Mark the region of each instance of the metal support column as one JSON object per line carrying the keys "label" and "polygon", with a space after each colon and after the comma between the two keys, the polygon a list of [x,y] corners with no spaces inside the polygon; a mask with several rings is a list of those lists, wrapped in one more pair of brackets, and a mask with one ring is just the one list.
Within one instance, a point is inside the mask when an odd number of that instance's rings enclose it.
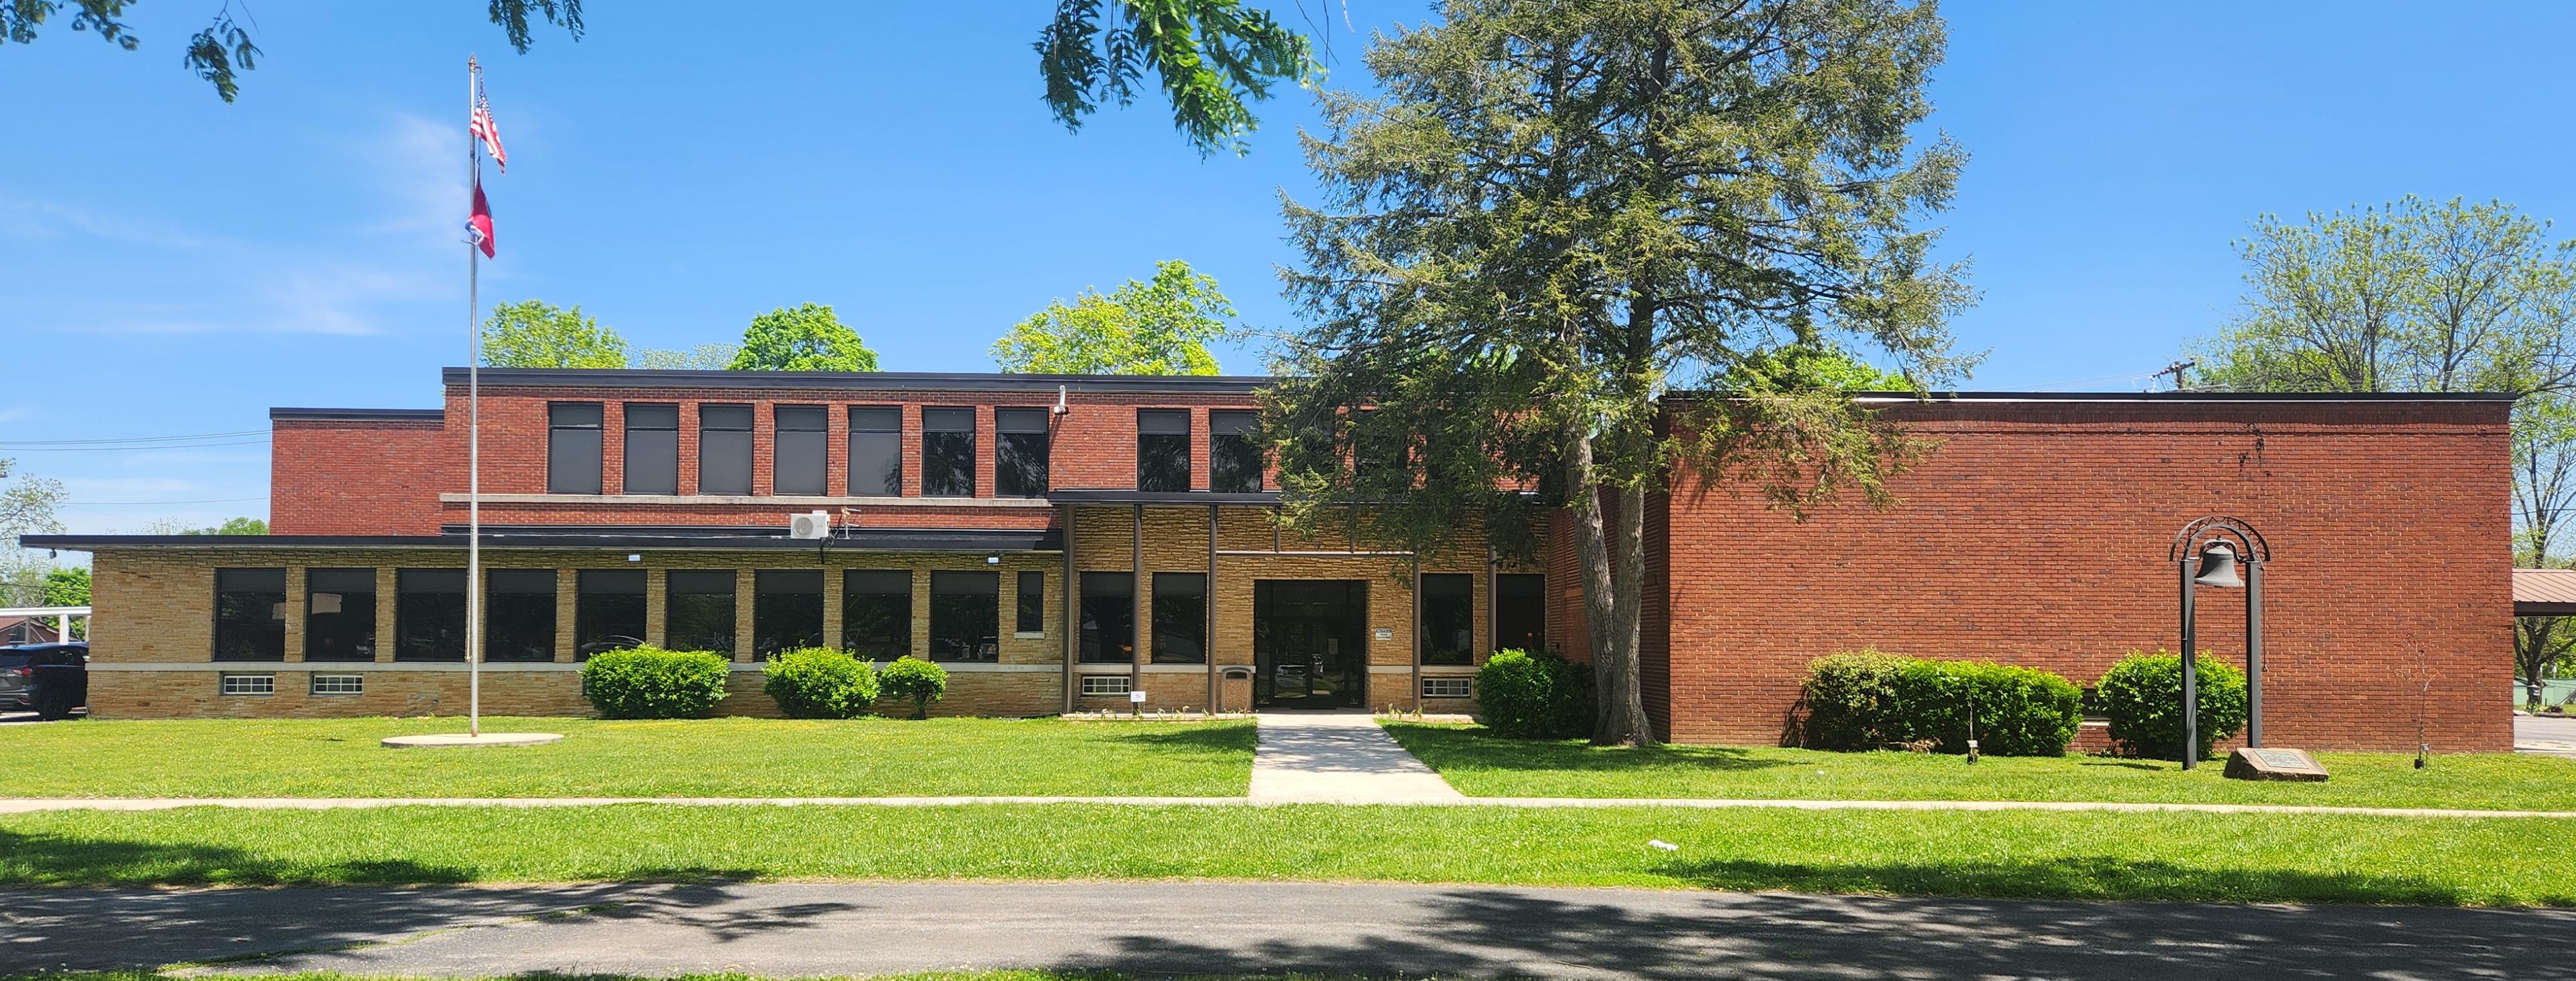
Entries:
{"label": "metal support column", "polygon": [[1069,714],[1076,710],[1079,679],[1076,673],[1079,641],[1079,623],[1076,599],[1076,580],[1074,506],[1068,502],[1064,507],[1062,518],[1063,534],[1063,580],[1060,591],[1063,598],[1064,643],[1063,678],[1063,712]]}
{"label": "metal support column", "polygon": [[2182,718],[2183,724],[2182,769],[2189,770],[2195,768],[2198,756],[2197,745],[2198,725],[2196,699],[2196,651],[2193,560],[2188,557],[2179,563],[2181,639],[2180,651]]}
{"label": "metal support column", "polygon": [[1148,582],[1142,559],[1144,505],[1139,503],[1134,505],[1134,534],[1131,561],[1131,691],[1142,691],[1141,669],[1147,653],[1147,639],[1149,632],[1147,601]]}
{"label": "metal support column", "polygon": [[2247,572],[2246,647],[2248,686],[2248,711],[2247,746],[2259,749],[2263,744],[2262,684],[2263,680],[2262,650],[2261,603],[2263,561],[2250,553],[2246,564]]}
{"label": "metal support column", "polygon": [[1208,698],[1208,713],[1212,718],[1217,710],[1220,683],[1214,654],[1218,530],[1219,513],[1217,504],[1208,506],[1208,550],[1206,575],[1203,581],[1202,598],[1204,621],[1204,640],[1202,654],[1207,670]]}

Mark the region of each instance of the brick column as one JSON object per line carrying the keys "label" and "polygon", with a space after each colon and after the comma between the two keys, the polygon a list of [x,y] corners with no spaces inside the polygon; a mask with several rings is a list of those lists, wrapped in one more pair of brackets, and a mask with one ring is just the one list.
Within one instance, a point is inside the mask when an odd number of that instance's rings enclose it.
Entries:
{"label": "brick column", "polygon": [[579,642],[577,631],[578,570],[561,569],[557,570],[556,596],[556,623],[553,661],[568,662],[576,660],[576,650]]}
{"label": "brick column", "polygon": [[306,600],[306,568],[302,566],[286,566],[285,571],[285,598],[283,604],[283,660],[289,664],[304,661],[304,636]]}
{"label": "brick column", "polygon": [[378,662],[393,661],[396,638],[396,613],[398,605],[397,570],[393,567],[379,567],[375,570],[377,591],[374,595],[376,606],[375,637],[372,660]]}
{"label": "brick column", "polygon": [[754,614],[756,599],[755,584],[756,572],[750,569],[736,569],[736,630],[734,660],[739,661],[751,660],[754,656],[753,646]]}
{"label": "brick column", "polygon": [[653,646],[666,647],[667,607],[668,598],[666,569],[648,569],[645,596],[647,604],[644,641]]}
{"label": "brick column", "polygon": [[823,569],[822,597],[823,601],[821,646],[842,648],[844,627],[843,612],[845,580],[840,569],[827,566]]}

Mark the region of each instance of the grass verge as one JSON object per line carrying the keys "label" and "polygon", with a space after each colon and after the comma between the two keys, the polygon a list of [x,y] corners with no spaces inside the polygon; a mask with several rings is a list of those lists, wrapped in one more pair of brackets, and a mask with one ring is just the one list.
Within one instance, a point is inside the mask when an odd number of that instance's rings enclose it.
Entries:
{"label": "grass verge", "polygon": [[1246,793],[1255,732],[1251,722],[1157,723],[979,719],[809,721],[737,718],[641,721],[485,718],[485,731],[549,731],[566,735],[560,743],[531,747],[458,750],[388,750],[377,741],[398,734],[462,731],[461,718],[365,719],[86,721],[8,727],[9,753],[43,765],[0,768],[0,797],[206,797],[883,796],[1004,795],[1237,796]]}
{"label": "grass verge", "polygon": [[2172,802],[2576,811],[2576,760],[2517,754],[2452,754],[2435,756],[2429,769],[2415,771],[2411,754],[2317,753],[2332,778],[2323,784],[2225,780],[2219,760],[2185,773],[2176,762],[2095,757],[1986,757],[1970,766],[1959,756],[1887,752],[1848,753],[1773,747],[1664,746],[1643,748],[1595,748],[1580,740],[1512,740],[1469,726],[1393,723],[1386,727],[1399,742],[1466,795],[1513,797]]}
{"label": "grass verge", "polygon": [[2361,816],[1977,812],[1377,807],[1147,807],[1102,805],[986,805],[921,808],[621,806],[543,809],[410,807],[312,812],[194,809],[141,813],[77,811],[0,816],[0,885],[284,884],[863,879],[940,880],[1245,879],[1663,887],[2015,898],[2576,906],[2576,887],[2532,867],[2576,831],[2576,820],[2383,818]]}

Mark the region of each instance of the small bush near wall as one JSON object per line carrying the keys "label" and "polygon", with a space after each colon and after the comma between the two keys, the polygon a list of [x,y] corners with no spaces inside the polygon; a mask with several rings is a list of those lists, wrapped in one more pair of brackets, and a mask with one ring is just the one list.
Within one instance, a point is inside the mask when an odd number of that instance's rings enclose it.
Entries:
{"label": "small bush near wall", "polygon": [[764,666],[763,689],[789,718],[846,719],[867,714],[881,690],[877,674],[844,650],[811,646],[781,652]]}
{"label": "small bush near wall", "polygon": [[687,718],[704,714],[724,697],[730,662],[721,654],[702,651],[672,651],[646,646],[594,654],[581,671],[584,694],[605,719]]}
{"label": "small bush near wall", "polygon": [[912,700],[916,710],[914,719],[926,718],[927,704],[943,697],[948,680],[948,672],[939,665],[906,655],[884,666],[877,677],[884,696]]}
{"label": "small bush near wall", "polygon": [[[2107,672],[2097,687],[2100,704],[2109,721],[2108,736],[2127,751],[2148,758],[2180,759],[2183,745],[2181,706],[2181,658],[2176,654],[2159,650],[2154,655],[2134,652]],[[2247,706],[2246,680],[2241,670],[2204,652],[2196,661],[2199,758],[2209,758],[2213,744],[2234,734],[2245,722]]]}
{"label": "small bush near wall", "polygon": [[1804,687],[1808,711],[1804,741],[1813,748],[1862,751],[1929,740],[1941,752],[1964,753],[1967,739],[1977,738],[1981,754],[2014,756],[2061,756],[2082,723],[2082,693],[2069,679],[2043,670],[1979,661],[1931,661],[1866,650],[1830,655],[1812,662]]}
{"label": "small bush near wall", "polygon": [[1481,710],[1476,720],[1500,734],[1520,738],[1569,738],[1590,735],[1593,718],[1593,702],[1588,665],[1571,662],[1555,652],[1505,649],[1493,653],[1478,673],[1476,686]]}

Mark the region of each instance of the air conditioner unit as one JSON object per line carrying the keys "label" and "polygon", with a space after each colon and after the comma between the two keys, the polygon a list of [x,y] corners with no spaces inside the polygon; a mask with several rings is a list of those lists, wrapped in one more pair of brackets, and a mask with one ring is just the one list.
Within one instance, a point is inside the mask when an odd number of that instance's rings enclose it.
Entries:
{"label": "air conditioner unit", "polygon": [[810,512],[791,515],[790,537],[794,539],[815,540],[829,537],[832,525],[830,512],[817,510]]}

